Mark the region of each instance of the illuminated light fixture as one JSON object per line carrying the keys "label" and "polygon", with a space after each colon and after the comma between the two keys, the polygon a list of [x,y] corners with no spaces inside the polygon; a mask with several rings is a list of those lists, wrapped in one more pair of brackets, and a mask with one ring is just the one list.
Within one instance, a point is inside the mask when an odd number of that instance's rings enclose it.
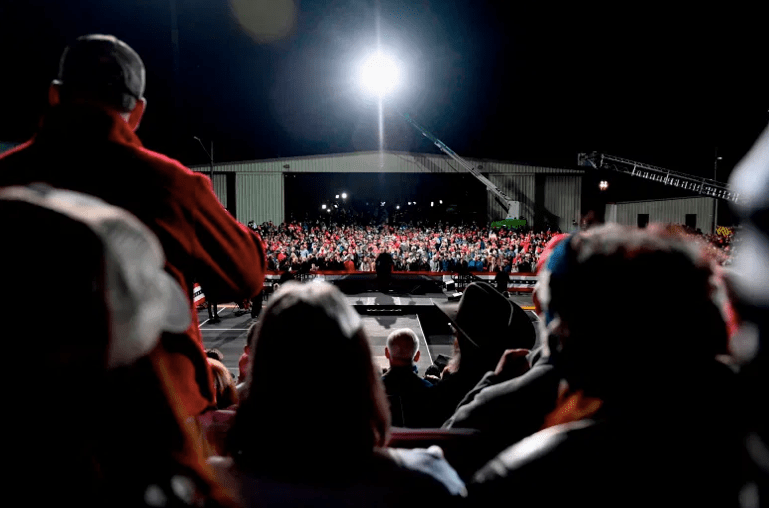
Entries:
{"label": "illuminated light fixture", "polygon": [[434,202],[431,201],[430,206],[433,207],[434,206]]}
{"label": "illuminated light fixture", "polygon": [[338,204],[337,206],[335,203],[334,208],[338,208]]}
{"label": "illuminated light fixture", "polygon": [[339,199],[340,196],[337,194],[336,196],[335,194],[335,199]]}
{"label": "illuminated light fixture", "polygon": [[398,205],[396,205],[396,209],[400,209],[400,206]]}
{"label": "illuminated light fixture", "polygon": [[400,78],[397,64],[394,59],[380,52],[377,52],[366,60],[363,65],[360,80],[361,86],[366,93],[376,95],[381,97],[390,93],[398,86]]}
{"label": "illuminated light fixture", "polygon": [[443,204],[443,201],[441,200],[439,200],[439,204]]}
{"label": "illuminated light fixture", "polygon": [[341,195],[342,199],[346,199],[347,198],[347,194],[346,193],[342,193]]}
{"label": "illuminated light fixture", "polygon": [[326,204],[322,204],[321,209],[325,209],[324,210],[327,208]]}
{"label": "illuminated light fixture", "polygon": [[609,187],[608,181],[602,180],[599,184],[599,189],[602,191],[604,191],[608,189],[608,185]]}
{"label": "illuminated light fixture", "polygon": [[384,207],[386,202],[380,202],[380,206]]}

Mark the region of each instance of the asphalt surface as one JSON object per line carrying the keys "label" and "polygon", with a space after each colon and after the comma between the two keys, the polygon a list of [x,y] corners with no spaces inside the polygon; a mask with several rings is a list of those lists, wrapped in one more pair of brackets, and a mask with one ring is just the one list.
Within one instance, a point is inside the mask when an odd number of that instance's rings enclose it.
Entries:
{"label": "asphalt surface", "polygon": [[[348,302],[356,308],[361,315],[365,332],[369,340],[374,362],[384,369],[388,366],[384,351],[387,337],[393,330],[400,328],[410,328],[418,334],[420,341],[420,359],[417,365],[420,374],[424,374],[425,370],[440,355],[451,357],[453,339],[446,320],[436,311],[434,303],[448,302],[448,293],[435,293],[417,296],[381,294],[377,292],[369,291],[365,293],[345,295]],[[212,323],[205,308],[197,311],[205,348],[216,348],[224,355],[224,364],[236,377],[238,373],[238,361],[247,342],[248,329],[258,321],[250,317],[250,312],[241,310],[233,302],[218,305],[220,322]],[[530,294],[510,295],[512,300],[526,310],[534,320],[532,300]]]}

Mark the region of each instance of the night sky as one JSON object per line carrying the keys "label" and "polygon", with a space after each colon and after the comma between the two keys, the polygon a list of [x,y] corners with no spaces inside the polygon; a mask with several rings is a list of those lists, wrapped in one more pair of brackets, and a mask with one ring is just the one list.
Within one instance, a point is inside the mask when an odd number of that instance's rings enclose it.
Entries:
{"label": "night sky", "polygon": [[214,144],[217,162],[374,150],[379,148],[377,103],[358,92],[356,64],[379,44],[400,60],[403,79],[399,92],[384,106],[385,150],[438,153],[437,149],[395,113],[397,109],[412,115],[460,155],[528,164],[574,168],[579,152],[599,151],[687,173],[712,177],[715,148],[720,154],[719,178],[722,182],[769,121],[766,18],[755,2],[754,10],[698,5],[696,10],[653,9],[644,4],[623,4],[622,10],[585,9],[564,11],[554,5],[517,7],[518,2],[292,1],[249,2],[269,5],[268,12],[239,18],[227,0],[157,0],[107,1],[0,0],[2,59],[0,141],[19,142],[31,136],[45,107],[47,86],[56,74],[60,53],[75,37],[87,33],[110,33],[126,41],[141,55],[147,68],[147,112],[138,133],[145,145],[190,165],[207,163],[207,156],[193,136]]}

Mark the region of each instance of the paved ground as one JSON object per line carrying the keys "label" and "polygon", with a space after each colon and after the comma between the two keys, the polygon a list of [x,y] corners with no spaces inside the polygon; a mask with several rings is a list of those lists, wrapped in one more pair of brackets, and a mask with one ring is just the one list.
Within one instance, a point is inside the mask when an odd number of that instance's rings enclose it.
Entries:
{"label": "paved ground", "polygon": [[[421,357],[418,366],[421,375],[438,355],[451,356],[453,338],[440,315],[436,310],[434,304],[448,302],[447,294],[435,293],[416,296],[384,294],[371,291],[365,293],[345,295],[348,302],[358,310],[362,317],[364,328],[370,342],[374,361],[383,368],[388,366],[384,351],[387,335],[397,328],[408,327],[415,331],[420,338]],[[238,360],[246,343],[248,329],[257,321],[247,312],[243,313],[233,304],[219,305],[219,314],[221,322],[213,324],[208,321],[208,314],[205,309],[198,311],[205,348],[217,348],[225,357],[225,364],[233,374],[238,375]],[[514,296],[510,298],[529,312],[533,319],[531,295]]]}

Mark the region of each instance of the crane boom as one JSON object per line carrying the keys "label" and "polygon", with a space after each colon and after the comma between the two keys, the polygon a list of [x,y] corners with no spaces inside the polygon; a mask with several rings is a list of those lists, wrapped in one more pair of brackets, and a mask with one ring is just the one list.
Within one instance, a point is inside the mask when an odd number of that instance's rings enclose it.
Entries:
{"label": "crane boom", "polygon": [[597,169],[604,168],[661,183],[667,185],[690,190],[699,194],[737,203],[739,199],[739,194],[730,189],[728,185],[715,180],[691,175],[602,153],[592,152],[578,154],[578,162],[580,166],[592,167]]}
{"label": "crane boom", "polygon": [[486,177],[471,164],[463,159],[452,150],[448,146],[422,126],[407,114],[400,113],[403,118],[416,129],[431,141],[443,152],[457,162],[483,184],[487,190],[491,192],[499,199],[503,202],[507,210],[507,218],[510,219],[520,216],[520,202],[512,200],[508,195]]}

